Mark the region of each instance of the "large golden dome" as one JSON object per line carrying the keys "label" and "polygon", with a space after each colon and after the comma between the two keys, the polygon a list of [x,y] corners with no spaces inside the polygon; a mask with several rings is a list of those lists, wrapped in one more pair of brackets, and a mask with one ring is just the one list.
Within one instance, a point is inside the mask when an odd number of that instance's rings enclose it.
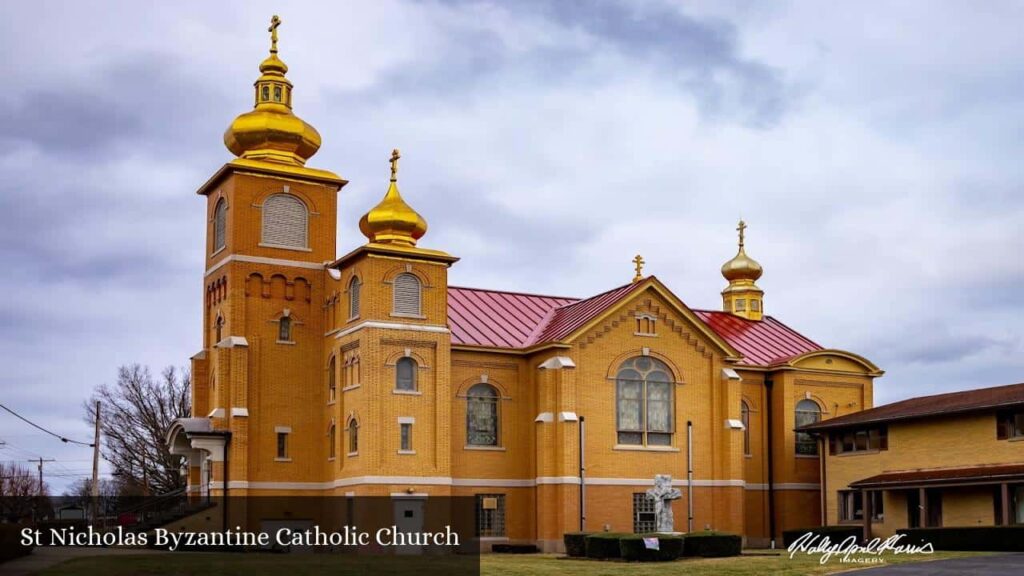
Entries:
{"label": "large golden dome", "polygon": [[232,153],[241,158],[269,161],[302,166],[321,146],[321,137],[315,129],[292,112],[292,83],[286,79],[287,65],[277,57],[277,29],[281,20],[275,15],[270,22],[271,44],[270,55],[259,65],[261,75],[255,83],[255,105],[252,111],[239,115],[224,133],[224,143]]}
{"label": "large golden dome", "polygon": [[761,277],[763,273],[763,268],[758,262],[748,256],[745,252],[744,244],[746,224],[741,219],[738,229],[740,233],[739,240],[739,247],[737,255],[725,263],[721,269],[722,275],[730,282],[741,280],[755,281]]}
{"label": "large golden dome", "polygon": [[412,246],[427,232],[427,223],[424,218],[409,206],[400,195],[397,185],[397,164],[400,157],[399,151],[395,148],[391,157],[391,177],[390,184],[383,200],[362,217],[359,223],[360,231],[373,243]]}

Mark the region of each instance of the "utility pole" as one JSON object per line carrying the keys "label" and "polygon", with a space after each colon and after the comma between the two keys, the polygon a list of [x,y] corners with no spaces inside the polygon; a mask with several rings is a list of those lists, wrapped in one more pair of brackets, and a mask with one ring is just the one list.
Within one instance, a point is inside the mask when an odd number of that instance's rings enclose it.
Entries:
{"label": "utility pole", "polygon": [[100,401],[96,401],[95,410],[95,425],[93,449],[94,447],[92,473],[91,498],[91,506],[93,523],[97,522],[99,491],[99,464],[100,442],[100,420],[101,416],[100,407]]}
{"label": "utility pole", "polygon": [[42,496],[43,492],[44,483],[43,478],[43,467],[44,463],[49,462],[54,462],[56,459],[45,459],[41,457],[34,460],[29,460],[29,462],[36,462],[38,466],[38,492],[37,496]]}

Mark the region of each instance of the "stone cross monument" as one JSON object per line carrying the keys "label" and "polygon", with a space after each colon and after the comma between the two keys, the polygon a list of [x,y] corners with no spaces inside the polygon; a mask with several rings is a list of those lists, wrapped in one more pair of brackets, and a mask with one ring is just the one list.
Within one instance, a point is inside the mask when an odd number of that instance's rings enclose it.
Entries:
{"label": "stone cross monument", "polygon": [[681,491],[672,487],[672,477],[668,475],[659,474],[655,476],[654,484],[654,488],[647,490],[646,495],[648,499],[654,500],[655,504],[655,509],[656,527],[658,532],[669,533],[674,531],[674,525],[673,514],[671,506],[673,500],[681,498]]}

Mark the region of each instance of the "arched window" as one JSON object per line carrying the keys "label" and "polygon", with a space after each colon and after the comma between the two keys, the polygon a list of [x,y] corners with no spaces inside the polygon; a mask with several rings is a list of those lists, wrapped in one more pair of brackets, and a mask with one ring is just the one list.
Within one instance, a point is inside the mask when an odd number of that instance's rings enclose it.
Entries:
{"label": "arched window", "polygon": [[395,386],[396,390],[407,391],[416,391],[416,374],[417,364],[411,357],[403,357],[398,360],[396,364],[396,382]]}
{"label": "arched window", "polygon": [[349,284],[349,318],[357,318],[360,314],[360,296],[361,282],[357,276],[353,276]]}
{"label": "arched window", "polygon": [[646,356],[632,358],[623,363],[616,376],[616,405],[617,443],[625,445],[642,445],[665,446],[671,445],[674,426],[674,381],[670,369],[662,361]]}
{"label": "arched window", "polygon": [[279,320],[279,328],[278,341],[285,342],[292,342],[292,322],[290,317],[286,316],[282,316]]}
{"label": "arched window", "polygon": [[330,426],[328,434],[329,450],[329,458],[333,460],[336,456],[336,426],[333,422]]}
{"label": "arched window", "polygon": [[751,455],[751,442],[750,419],[750,408],[746,401],[741,401],[741,421],[744,427],[743,435],[744,434],[743,440],[744,454],[747,455]]}
{"label": "arched window", "polygon": [[227,203],[225,199],[221,198],[215,207],[213,225],[213,251],[216,252],[225,247],[226,241],[226,219]]}
{"label": "arched window", "polygon": [[393,310],[395,314],[418,316],[421,314],[421,284],[419,279],[414,275],[410,273],[401,273],[395,279],[393,285]]}
{"label": "arched window", "polygon": [[[815,401],[808,399],[804,399],[797,403],[795,411],[795,427],[799,428],[803,426],[819,422],[821,419],[821,408]],[[809,433],[803,432],[796,432],[796,454],[801,455],[818,455],[818,445],[814,436]]]}
{"label": "arched window", "polygon": [[332,356],[329,363],[328,374],[328,396],[329,402],[336,402],[337,386],[336,357]]}
{"label": "arched window", "polygon": [[499,415],[498,410],[499,395],[496,388],[486,383],[479,383],[469,389],[467,395],[467,444],[471,446],[498,446]]}
{"label": "arched window", "polygon": [[348,442],[348,453],[350,456],[358,453],[358,423],[355,418],[351,418],[348,425],[348,431],[349,435]]}
{"label": "arched window", "polygon": [[265,200],[262,207],[262,243],[266,245],[293,248],[307,248],[307,234],[308,212],[304,203],[298,198],[289,194],[275,194]]}
{"label": "arched window", "polygon": [[219,343],[223,338],[223,327],[225,323],[223,316],[218,315],[215,324],[215,340],[214,344]]}

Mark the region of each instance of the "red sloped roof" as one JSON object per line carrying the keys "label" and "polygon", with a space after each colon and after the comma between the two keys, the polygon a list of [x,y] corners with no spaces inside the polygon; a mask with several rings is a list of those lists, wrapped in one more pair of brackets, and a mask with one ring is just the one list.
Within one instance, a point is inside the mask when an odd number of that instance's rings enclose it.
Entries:
{"label": "red sloped roof", "polygon": [[448,287],[448,321],[452,336],[452,343],[505,348],[521,348],[526,346],[529,339],[539,328],[549,313],[555,308],[578,301],[578,299],[459,287]]}
{"label": "red sloped roof", "polygon": [[701,310],[694,310],[695,314],[715,332],[741,353],[744,358],[741,364],[760,366],[767,366],[782,362],[806,353],[823,349],[822,347],[771,316],[766,316],[760,321],[748,320],[726,312]]}
{"label": "red sloped roof", "polygon": [[554,309],[545,323],[535,337],[531,339],[530,344],[555,341],[561,340],[596,317],[626,296],[643,283],[638,282],[624,285],[584,300],[580,300]]}
{"label": "red sloped roof", "polygon": [[[623,299],[644,283],[630,283],[586,299],[581,299],[459,287],[448,287],[448,318],[453,344],[508,348],[520,348],[563,339]],[[725,312],[694,310],[695,315],[744,356],[743,365],[766,366],[785,361],[802,354],[823,348],[769,315],[761,321],[750,321]]]}

